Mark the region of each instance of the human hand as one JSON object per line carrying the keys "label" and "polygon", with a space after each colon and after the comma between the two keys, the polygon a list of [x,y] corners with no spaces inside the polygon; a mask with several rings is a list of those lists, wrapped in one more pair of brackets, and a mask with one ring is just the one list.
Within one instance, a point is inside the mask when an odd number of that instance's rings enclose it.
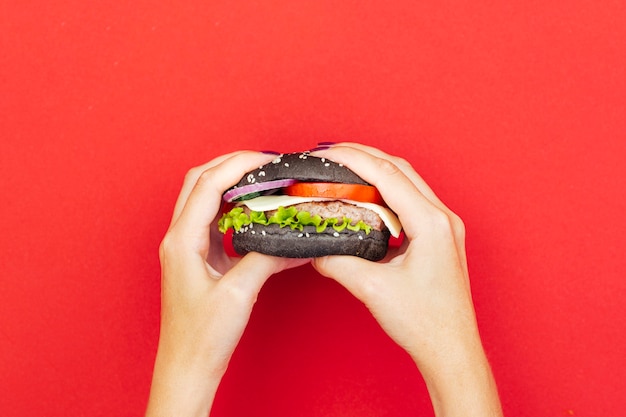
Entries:
{"label": "human hand", "polygon": [[189,171],[175,206],[170,226],[160,246],[160,257],[162,269],[162,300],[160,337],[148,408],[146,416],[191,416],[208,414],[218,385],[227,367],[230,358],[243,333],[259,291],[270,275],[308,262],[308,258],[300,260],[272,257],[252,252],[243,257],[230,258],[224,251],[221,234],[216,228],[223,192],[238,181],[247,171],[266,163],[273,157],[257,152],[241,151],[222,156]]}
{"label": "human hand", "polygon": [[387,154],[374,148],[352,143],[341,143],[315,154],[347,166],[367,181],[377,187],[387,204],[399,216],[406,237],[399,248],[391,248],[386,258],[377,264],[356,257],[336,256],[314,259],[311,263],[321,274],[335,279],[365,304],[388,335],[411,355],[426,380],[437,416],[500,416],[501,412],[494,381],[481,344],[472,301],[464,243],[465,229],[461,219],[444,205],[424,181],[405,160]]}

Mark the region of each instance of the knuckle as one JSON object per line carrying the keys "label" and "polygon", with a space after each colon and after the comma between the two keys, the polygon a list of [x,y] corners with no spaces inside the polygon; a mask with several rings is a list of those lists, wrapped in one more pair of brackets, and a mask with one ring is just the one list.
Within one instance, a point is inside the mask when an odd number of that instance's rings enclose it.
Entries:
{"label": "knuckle", "polygon": [[450,218],[451,223],[452,227],[454,233],[457,238],[463,240],[465,239],[466,231],[466,227],[464,222],[461,217],[454,213],[451,213]]}
{"label": "knuckle", "polygon": [[356,290],[360,299],[367,304],[369,304],[378,300],[386,298],[389,288],[389,276],[386,276],[385,279],[381,279],[381,275],[374,273],[363,272],[357,282]]}
{"label": "knuckle", "polygon": [[438,208],[432,211],[431,218],[431,222],[439,228],[446,230],[451,230],[452,228],[451,219],[449,215],[443,210]]}
{"label": "knuckle", "polygon": [[185,176],[185,182],[195,183],[198,179],[202,173],[203,171],[202,167],[198,166],[192,168],[188,170]]}
{"label": "knuckle", "polygon": [[360,288],[363,300],[369,300],[374,299],[379,296],[380,296],[381,292],[384,288],[379,285],[379,280],[373,279],[366,279],[362,281]]}
{"label": "knuckle", "polygon": [[430,216],[430,223],[433,229],[441,236],[454,236],[454,228],[453,221],[450,215],[443,210],[437,209],[433,210]]}
{"label": "knuckle", "polygon": [[395,164],[400,167],[408,168],[412,168],[412,166],[405,158],[401,157],[395,157]]}
{"label": "knuckle", "polygon": [[394,176],[400,173],[401,171],[399,167],[394,163],[386,159],[379,158],[377,162],[377,167],[380,171],[382,173],[387,175]]}
{"label": "knuckle", "polygon": [[433,212],[430,219],[430,222],[436,235],[447,241],[464,242],[466,230],[464,222],[459,216],[452,212],[439,209]]}
{"label": "knuckle", "polygon": [[207,169],[200,172],[197,178],[197,183],[200,184],[208,184],[212,183],[213,179],[213,173],[211,169]]}
{"label": "knuckle", "polygon": [[172,238],[170,233],[167,233],[164,237],[160,243],[159,248],[159,259],[160,259],[162,263],[164,260],[172,250]]}
{"label": "knuckle", "polygon": [[163,264],[165,260],[174,256],[177,252],[180,253],[181,241],[176,235],[173,231],[168,231],[165,235],[160,243],[159,248],[159,258],[162,264]]}
{"label": "knuckle", "polygon": [[228,299],[230,303],[241,305],[250,305],[253,301],[252,296],[241,286],[236,284],[229,281],[221,281],[221,287],[222,295],[223,299]]}

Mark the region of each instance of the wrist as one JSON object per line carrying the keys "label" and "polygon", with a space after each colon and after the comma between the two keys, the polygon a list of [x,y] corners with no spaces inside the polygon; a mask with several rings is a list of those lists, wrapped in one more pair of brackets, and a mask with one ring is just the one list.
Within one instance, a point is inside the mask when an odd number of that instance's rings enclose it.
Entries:
{"label": "wrist", "polygon": [[479,416],[498,417],[502,415],[497,389],[490,366],[479,339],[470,345],[461,345],[442,349],[443,354],[435,355],[435,360],[430,361],[426,364],[416,361],[425,381],[432,400],[436,417],[450,417],[461,416],[466,417]]}
{"label": "wrist", "polygon": [[169,355],[165,352],[159,352],[156,357],[150,394],[146,415],[148,417],[154,417],[179,416],[184,417],[207,416],[211,408],[217,389],[225,370],[209,366],[202,361],[185,359]]}

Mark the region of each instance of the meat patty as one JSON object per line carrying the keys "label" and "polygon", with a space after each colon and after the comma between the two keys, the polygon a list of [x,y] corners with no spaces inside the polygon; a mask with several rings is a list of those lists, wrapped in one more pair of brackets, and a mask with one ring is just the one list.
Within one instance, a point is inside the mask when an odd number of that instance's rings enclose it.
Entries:
{"label": "meat patty", "polygon": [[[378,214],[368,209],[351,204],[338,201],[325,201],[321,202],[309,202],[297,204],[293,206],[299,211],[304,211],[309,212],[312,216],[319,215],[322,219],[331,218],[335,218],[342,219],[344,216],[352,220],[351,224],[355,225],[361,220],[374,229],[380,231],[385,227],[384,223]],[[275,210],[265,212],[268,219],[277,211]]]}

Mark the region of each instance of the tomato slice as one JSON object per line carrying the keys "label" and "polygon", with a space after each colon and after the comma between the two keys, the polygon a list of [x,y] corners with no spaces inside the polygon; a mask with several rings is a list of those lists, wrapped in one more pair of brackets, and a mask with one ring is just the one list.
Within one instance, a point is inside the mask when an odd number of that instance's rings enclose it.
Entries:
{"label": "tomato slice", "polygon": [[285,187],[284,190],[285,194],[292,196],[315,197],[321,197],[352,200],[356,201],[372,203],[385,206],[384,200],[377,189],[373,186],[357,184],[331,183],[313,183],[301,182]]}

